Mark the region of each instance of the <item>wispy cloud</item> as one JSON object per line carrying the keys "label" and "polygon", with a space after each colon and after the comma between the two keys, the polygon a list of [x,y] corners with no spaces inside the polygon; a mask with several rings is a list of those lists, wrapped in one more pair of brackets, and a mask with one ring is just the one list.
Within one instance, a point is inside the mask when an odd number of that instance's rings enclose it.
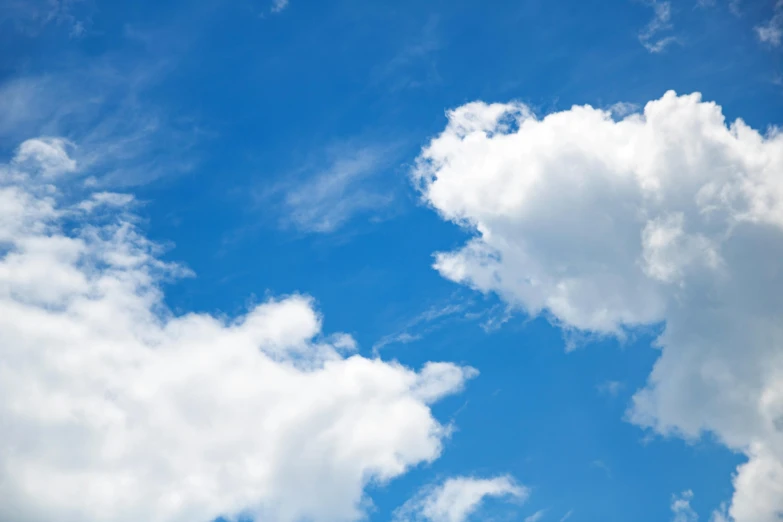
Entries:
{"label": "wispy cloud", "polygon": [[773,15],[769,21],[764,24],[755,27],[756,35],[760,41],[773,47],[780,47],[783,40],[783,0],[778,0],[775,5]]}
{"label": "wispy cloud", "polygon": [[624,383],[617,381],[609,380],[601,383],[597,385],[598,392],[602,395],[607,395],[612,397],[616,397],[624,387]]}
{"label": "wispy cloud", "polygon": [[18,31],[29,36],[38,36],[48,25],[53,25],[67,29],[70,37],[78,37],[83,35],[90,23],[90,4],[81,0],[4,0],[0,5],[0,24],[7,22]]}
{"label": "wispy cloud", "polygon": [[606,474],[607,478],[611,478],[612,476],[611,470],[607,464],[603,461],[599,459],[595,459],[591,464],[592,467],[596,468],[601,470]]}
{"label": "wispy cloud", "polygon": [[373,351],[377,353],[378,351],[387,346],[395,344],[408,344],[421,339],[426,335],[442,327],[442,323],[457,316],[463,316],[470,305],[468,301],[461,302],[457,301],[430,307],[407,321],[401,329],[388,335],[384,336],[373,345]]}
{"label": "wispy cloud", "polygon": [[[133,185],[189,170],[195,163],[193,148],[199,137],[198,124],[187,118],[173,118],[158,106],[146,100],[144,94],[162,79],[171,66],[170,58],[159,51],[161,45],[156,45],[157,53],[134,55],[110,53],[86,62],[73,60],[46,74],[31,74],[13,77],[0,84],[0,142],[17,143],[32,136],[62,136],[79,145],[71,152],[84,173],[98,175],[93,181],[98,184]],[[137,33],[129,32],[126,37],[135,38]]]}
{"label": "wispy cloud", "polygon": [[691,507],[690,502],[693,497],[693,491],[687,490],[678,495],[674,495],[672,501],[671,508],[673,515],[672,522],[698,522],[698,515]]}
{"label": "wispy cloud", "polygon": [[638,35],[639,40],[646,49],[652,53],[659,53],[663,51],[670,45],[678,41],[676,37],[672,36],[660,36],[660,33],[672,30],[671,16],[671,5],[669,1],[649,0],[648,3],[654,10],[654,15],[652,19],[642,31]]}
{"label": "wispy cloud", "polygon": [[287,8],[289,4],[289,0],[274,0],[271,8],[271,12],[274,13],[278,13],[282,11],[286,8]]}
{"label": "wispy cloud", "polygon": [[421,334],[412,334],[404,330],[403,332],[387,335],[383,337],[372,346],[375,353],[376,353],[383,348],[389,345],[400,344],[408,344],[422,339],[425,335]]}
{"label": "wispy cloud", "polygon": [[393,145],[360,145],[342,144],[331,148],[317,160],[313,159],[273,186],[262,188],[257,195],[258,202],[272,202],[281,214],[280,222],[284,226],[291,226],[303,232],[322,233],[334,232],[351,219],[359,215],[370,215],[376,218],[393,203],[395,196],[388,183],[382,176],[392,171],[397,155],[397,147]]}
{"label": "wispy cloud", "polygon": [[438,26],[438,21],[437,17],[431,17],[418,33],[405,40],[404,45],[386,62],[375,68],[372,74],[372,80],[377,84],[385,84],[390,91],[398,91],[406,89],[416,88],[437,83],[440,81],[435,55],[442,46],[442,39]]}
{"label": "wispy cloud", "polygon": [[561,518],[559,522],[565,522],[569,519],[570,519],[574,512],[573,510],[569,510],[569,511],[565,513],[565,515]]}
{"label": "wispy cloud", "polygon": [[420,340],[454,322],[476,322],[481,329],[488,333],[498,330],[514,316],[512,310],[505,304],[490,304],[467,297],[458,292],[442,302],[431,306],[407,320],[402,322],[402,326],[392,333],[382,337],[372,346],[375,353],[388,346],[398,344],[409,344]]}
{"label": "wispy cloud", "polygon": [[544,516],[546,512],[546,510],[545,509],[541,509],[529,516],[524,519],[524,522],[539,522]]}
{"label": "wispy cloud", "polygon": [[419,491],[415,496],[394,512],[393,522],[464,522],[479,510],[484,500],[489,498],[504,499],[517,502],[522,502],[526,500],[529,494],[529,489],[519,484],[511,477],[506,475],[491,478],[453,477],[436,486],[430,485]]}

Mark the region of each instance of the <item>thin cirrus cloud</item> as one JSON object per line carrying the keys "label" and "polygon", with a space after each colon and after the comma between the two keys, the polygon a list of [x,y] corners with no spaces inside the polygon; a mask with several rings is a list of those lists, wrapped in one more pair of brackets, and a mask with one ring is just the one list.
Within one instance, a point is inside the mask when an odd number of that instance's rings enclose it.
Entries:
{"label": "thin cirrus cloud", "polygon": [[380,350],[388,346],[396,344],[407,344],[421,340],[429,333],[445,325],[446,321],[459,316],[463,316],[467,311],[470,303],[457,301],[428,308],[408,321],[403,328],[393,333],[385,335],[373,344],[373,350],[376,354]]}
{"label": "thin cirrus cloud", "polygon": [[424,487],[411,499],[394,512],[394,522],[465,522],[480,509],[485,500],[492,498],[518,502],[526,500],[529,495],[529,490],[515,481],[512,477],[505,475],[489,478],[466,477],[462,476],[452,477],[439,484]]}
{"label": "thin cirrus cloud", "polygon": [[[116,187],[138,185],[157,179],[189,172],[198,163],[198,155],[193,149],[207,134],[195,119],[183,114],[177,116],[170,114],[147,96],[162,81],[177,61],[178,48],[186,45],[187,37],[174,42],[169,35],[140,31],[128,26],[123,35],[135,51],[110,52],[86,62],[78,60],[44,73],[32,71],[0,82],[0,140],[7,148],[34,136],[62,136],[76,144],[69,153],[79,162],[81,171],[94,173],[96,184]],[[5,155],[13,151],[2,150]]]}
{"label": "thin cirrus cloud", "polygon": [[411,34],[401,32],[403,43],[390,60],[374,68],[371,75],[371,81],[375,84],[384,84],[390,92],[395,92],[431,86],[441,81],[437,63],[437,54],[444,48],[443,37],[440,33],[438,17],[431,17],[421,29]]}
{"label": "thin cirrus cloud", "polygon": [[271,10],[273,13],[277,13],[281,12],[287,8],[289,4],[289,0],[274,0],[272,4]]}
{"label": "thin cirrus cloud", "polygon": [[530,515],[524,519],[524,522],[540,522],[544,517],[546,513],[546,509],[542,509],[537,511],[531,515]]}
{"label": "thin cirrus cloud", "polygon": [[335,232],[352,219],[361,216],[371,219],[380,219],[395,201],[394,190],[388,175],[393,168],[397,157],[397,148],[392,145],[360,145],[343,144],[328,149],[318,160],[313,159],[282,181],[260,191],[257,199],[261,202],[272,202],[280,215],[280,224],[284,227],[292,227],[306,233],[328,233]]}
{"label": "thin cirrus cloud", "polygon": [[641,44],[651,53],[659,53],[663,51],[672,44],[677,42],[677,38],[670,35],[661,37],[661,33],[669,32],[672,28],[671,17],[671,5],[669,1],[654,0],[650,0],[649,4],[654,11],[654,16],[644,29],[639,33],[638,37]]}
{"label": "thin cirrus cloud", "polygon": [[80,166],[69,155],[65,140],[39,139],[24,142],[12,160],[0,166],[0,329],[3,333],[0,372],[0,417],[3,421],[0,461],[0,519],[21,522],[100,522],[187,522],[245,515],[280,521],[344,522],[362,519],[368,503],[363,486],[393,479],[414,466],[437,458],[450,431],[433,417],[429,405],[459,390],[477,371],[449,363],[427,362],[419,371],[355,354],[355,342],[346,334],[324,335],[313,300],[300,294],[267,299],[234,319],[201,313],[176,315],[165,307],[162,282],[187,273],[186,269],[157,259],[158,248],[134,226],[131,196],[102,192],[73,199]]}
{"label": "thin cirrus cloud", "polygon": [[437,253],[434,267],[446,278],[484,292],[492,292],[530,315],[544,314],[565,330],[621,337],[632,328],[648,325],[666,325],[656,343],[662,350],[644,389],[635,392],[627,418],[660,434],[694,439],[710,431],[726,446],[747,456],[748,461],[737,468],[729,514],[737,522],[772,522],[783,509],[783,272],[779,261],[783,255],[783,136],[776,127],[761,133],[740,120],[727,123],[718,104],[703,101],[699,93],[681,96],[668,91],[662,98],[648,102],[642,111],[622,117],[584,105],[537,118],[526,105],[473,102],[449,112],[447,128],[423,149],[412,175],[425,201],[443,217],[475,234],[460,250]]}
{"label": "thin cirrus cloud", "polygon": [[6,0],[0,4],[0,24],[7,22],[17,31],[28,36],[37,36],[46,26],[53,25],[61,27],[67,30],[70,37],[79,37],[85,33],[89,24],[92,7],[89,2],[85,2],[81,0]]}

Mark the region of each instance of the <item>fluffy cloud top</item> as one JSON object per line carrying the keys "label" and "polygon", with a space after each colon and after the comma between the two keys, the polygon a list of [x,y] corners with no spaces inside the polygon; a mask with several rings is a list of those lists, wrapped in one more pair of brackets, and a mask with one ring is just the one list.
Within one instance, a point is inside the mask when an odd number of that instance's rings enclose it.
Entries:
{"label": "fluffy cloud top", "polygon": [[395,364],[351,354],[354,342],[348,335],[324,336],[311,299],[298,295],[269,300],[232,319],[194,313],[176,316],[165,307],[160,282],[184,270],[156,259],[156,248],[134,226],[127,196],[104,193],[71,202],[55,187],[76,168],[61,140],[35,140],[24,143],[13,161],[0,167],[0,446],[0,519],[27,522],[61,521],[66,522],[191,522],[249,513],[284,522],[304,519],[320,522],[355,520],[361,517],[366,483],[389,480],[416,464],[436,459],[448,430],[433,418],[428,404],[460,389],[475,370],[446,363],[428,363],[419,373]]}
{"label": "fluffy cloud top", "polygon": [[662,351],[645,389],[637,392],[629,414],[632,421],[664,433],[697,438],[705,429],[714,432],[727,446],[746,453],[750,461],[738,469],[730,514],[739,522],[773,522],[783,507],[783,264],[783,136],[774,128],[762,134],[739,120],[727,125],[720,106],[702,101],[699,94],[680,96],[668,91],[661,99],[649,102],[642,113],[624,116],[582,105],[538,119],[525,105],[470,103],[448,113],[448,126],[422,152],[413,175],[426,201],[444,217],[475,233],[461,250],[436,254],[435,267],[443,276],[485,292],[494,292],[532,315],[543,313],[565,328],[616,335],[638,325],[665,323],[665,331],[657,341]]}
{"label": "fluffy cloud top", "polygon": [[470,477],[453,477],[448,479],[440,485],[426,487],[413,498],[395,512],[395,521],[400,522],[420,521],[435,522],[464,522],[479,509],[485,498],[508,498],[520,500],[526,499],[529,493],[527,488],[517,484],[509,475],[485,479]]}

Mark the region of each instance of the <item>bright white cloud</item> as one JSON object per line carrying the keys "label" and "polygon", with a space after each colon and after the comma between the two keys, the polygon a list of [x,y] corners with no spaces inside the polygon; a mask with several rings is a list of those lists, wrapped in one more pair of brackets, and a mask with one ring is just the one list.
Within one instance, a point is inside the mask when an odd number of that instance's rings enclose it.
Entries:
{"label": "bright white cloud", "polygon": [[435,267],[443,276],[485,292],[494,292],[531,315],[544,314],[567,329],[620,336],[633,326],[665,323],[665,330],[657,341],[662,351],[646,387],[635,395],[629,416],[633,421],[662,433],[694,438],[712,430],[729,448],[745,452],[750,461],[738,469],[730,512],[738,522],[772,522],[783,509],[783,268],[783,135],[773,128],[763,135],[739,120],[727,125],[719,105],[702,101],[700,95],[679,96],[671,92],[645,106],[643,113],[617,118],[610,113],[582,105],[538,119],[523,104],[470,103],[448,113],[448,127],[423,150],[413,175],[426,201],[446,219],[456,222],[476,234],[461,250],[437,253]]}
{"label": "bright white cloud", "polygon": [[265,301],[236,319],[197,313],[176,316],[164,305],[161,282],[184,271],[155,258],[156,247],[135,228],[127,206],[133,198],[101,192],[83,201],[70,201],[54,187],[65,182],[73,195],[74,184],[63,181],[75,167],[58,140],[24,142],[14,160],[0,167],[0,414],[0,519],[21,522],[138,522],[196,522],[247,511],[274,521],[342,522],[361,519],[366,501],[362,490],[367,483],[390,480],[416,464],[436,459],[448,430],[431,415],[429,404],[460,389],[475,370],[446,363],[427,363],[419,373],[402,366],[352,354],[353,340],[345,334],[325,337],[311,298],[297,295]]}
{"label": "bright white cloud", "polygon": [[425,487],[413,498],[407,502],[395,512],[394,518],[396,522],[411,522],[416,521],[439,522],[464,522],[479,509],[486,498],[503,498],[521,501],[525,500],[529,493],[528,489],[518,484],[510,476],[500,476],[487,479],[468,477],[453,477],[438,485]]}

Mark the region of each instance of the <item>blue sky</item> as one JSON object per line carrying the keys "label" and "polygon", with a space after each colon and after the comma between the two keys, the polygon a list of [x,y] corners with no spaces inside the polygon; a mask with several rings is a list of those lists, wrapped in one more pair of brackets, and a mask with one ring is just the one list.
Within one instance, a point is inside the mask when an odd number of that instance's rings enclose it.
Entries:
{"label": "blue sky", "polygon": [[[8,212],[0,211],[2,336],[9,361],[0,413],[11,420],[0,484],[0,515],[25,522],[113,520],[202,521],[243,516],[286,522],[525,520],[769,522],[783,513],[783,443],[775,429],[783,381],[779,256],[783,243],[783,140],[776,128],[783,116],[783,4],[772,0],[450,1],[183,1],[0,0],[0,169]],[[222,359],[248,342],[282,377]],[[276,461],[267,478],[231,467]],[[345,375],[354,364],[364,364],[368,392]],[[90,493],[78,501],[50,492],[68,484]],[[252,327],[250,316],[267,305],[271,319]],[[82,315],[91,302],[107,316]],[[279,405],[293,417],[265,415]],[[748,133],[726,127],[740,117]],[[449,365],[426,373],[432,360]]]}

